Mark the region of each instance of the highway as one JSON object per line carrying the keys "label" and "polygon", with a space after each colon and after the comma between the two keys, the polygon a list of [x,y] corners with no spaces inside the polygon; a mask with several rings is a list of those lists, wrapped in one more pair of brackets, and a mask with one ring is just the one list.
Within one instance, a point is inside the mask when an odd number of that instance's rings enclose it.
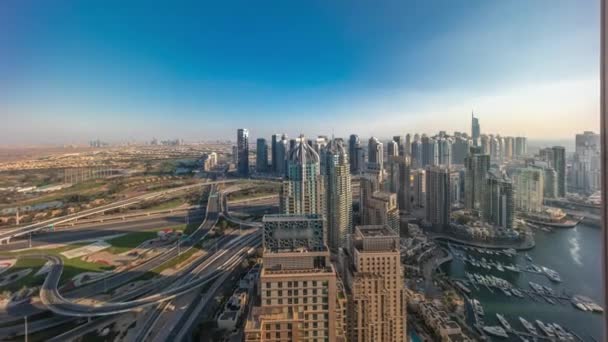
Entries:
{"label": "highway", "polygon": [[39,222],[21,227],[0,231],[0,243],[6,242],[10,242],[10,239],[39,231],[47,228],[52,225],[57,225],[104,212],[115,209],[129,206],[140,202],[176,192],[188,190],[202,186],[236,182],[237,180],[222,180],[218,181],[204,182],[174,188],[166,189],[159,191],[142,195],[136,196],[109,204],[67,215]]}
{"label": "highway", "polygon": [[[74,243],[74,242],[99,239],[110,236],[138,231],[143,231],[178,225],[185,224],[186,220],[186,216],[178,213],[169,213],[155,216],[143,216],[125,221],[115,220],[107,222],[78,225],[55,230],[54,232],[40,232],[32,236],[31,241],[32,248],[41,247],[48,245]],[[29,243],[28,239],[13,240],[10,244],[0,245],[0,251],[10,251],[24,249],[29,247]],[[202,209],[198,211],[190,213],[188,221],[200,220],[203,216],[206,210]]]}

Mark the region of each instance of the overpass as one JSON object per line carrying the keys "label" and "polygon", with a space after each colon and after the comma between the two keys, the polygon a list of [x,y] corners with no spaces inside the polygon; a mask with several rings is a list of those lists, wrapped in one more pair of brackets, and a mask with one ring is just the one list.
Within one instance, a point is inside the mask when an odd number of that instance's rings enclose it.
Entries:
{"label": "overpass", "polygon": [[159,191],[149,194],[145,194],[122,200],[106,205],[55,218],[0,232],[0,244],[9,243],[12,238],[14,238],[34,233],[52,226],[69,222],[115,209],[129,206],[147,200],[159,197],[168,194],[188,190],[207,185],[212,185],[224,183],[232,183],[239,180],[221,180],[219,181],[214,181],[198,183]]}

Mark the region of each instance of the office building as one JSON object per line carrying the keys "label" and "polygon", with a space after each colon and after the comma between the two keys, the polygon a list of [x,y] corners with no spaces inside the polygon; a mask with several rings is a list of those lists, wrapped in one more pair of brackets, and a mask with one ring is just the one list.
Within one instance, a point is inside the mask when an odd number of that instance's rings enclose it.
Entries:
{"label": "office building", "polygon": [[452,162],[452,139],[448,137],[442,137],[436,140],[438,156],[437,159],[437,165],[441,165],[445,166],[450,167]]}
{"label": "office building", "polygon": [[514,152],[516,157],[522,157],[526,155],[527,155],[527,141],[526,137],[517,137],[515,138],[514,147]]}
{"label": "office building", "polygon": [[368,142],[368,164],[366,168],[376,170],[383,170],[384,152],[383,145],[376,137],[371,137]]}
{"label": "office building", "polygon": [[479,119],[474,116],[473,111],[471,114],[472,118],[471,125],[471,135],[473,142],[473,146],[478,146],[481,133],[479,121]]}
{"label": "office building", "polygon": [[412,197],[412,206],[417,208],[421,208],[425,206],[426,196],[426,177],[424,169],[411,169],[412,189],[411,193]]}
{"label": "office building", "polygon": [[276,147],[275,161],[273,161],[274,165],[273,166],[276,174],[282,177],[286,176],[287,163],[287,159],[289,152],[289,142],[286,135],[284,133],[277,142]]}
{"label": "office building", "polygon": [[349,251],[345,278],[345,284],[348,299],[347,310],[347,331],[348,341],[357,342],[391,342],[406,341],[406,304],[403,274],[400,257],[400,240],[399,235],[386,226],[380,225],[356,226]]}
{"label": "office building", "polygon": [[484,200],[484,190],[486,186],[487,174],[490,164],[490,159],[489,155],[481,153],[481,149],[478,147],[471,147],[468,155],[465,159],[465,190],[464,192],[465,208],[475,212],[480,212],[482,208],[482,203]]}
{"label": "office building", "polygon": [[451,197],[450,192],[451,188],[450,183],[450,172],[448,168],[440,166],[429,166],[426,170],[426,193],[425,218],[427,222],[437,229],[443,229],[449,226],[450,221],[451,203]]}
{"label": "office building", "polygon": [[281,135],[279,134],[273,134],[271,137],[271,153],[270,160],[271,164],[272,172],[277,173],[277,165],[278,161],[277,158],[277,154],[278,144],[281,139]]}
{"label": "office building", "polygon": [[349,138],[349,147],[348,154],[350,158],[349,160],[350,168],[350,172],[353,174],[359,173],[360,169],[360,165],[358,162],[357,153],[357,149],[360,148],[360,141],[358,135],[354,134],[352,134]]}
{"label": "office building", "polygon": [[213,169],[217,164],[217,153],[213,152],[209,153],[207,153],[203,154],[201,161],[202,167],[202,171],[209,171]]}
{"label": "office building", "polygon": [[387,154],[389,160],[392,156],[399,156],[399,144],[395,141],[389,141],[387,144]]}
{"label": "office building", "polygon": [[411,156],[411,136],[408,132],[405,137],[404,150],[404,155],[409,156]]}
{"label": "office building", "polygon": [[389,170],[388,175],[389,187],[389,191],[397,194],[398,204],[400,212],[410,212],[410,190],[411,186],[410,173],[410,162],[408,156],[393,156],[389,158]]}
{"label": "office building", "polygon": [[450,201],[452,207],[457,206],[461,206],[462,202],[462,198],[461,196],[462,192],[461,185],[461,171],[452,171],[451,169],[450,174]]}
{"label": "office building", "polygon": [[421,138],[422,152],[422,156],[421,154],[422,159],[421,163],[423,167],[431,165],[438,165],[438,145],[435,139],[429,137],[424,134]]}
{"label": "office building", "polygon": [[329,142],[322,155],[324,160],[325,169],[323,173],[326,175],[326,184],[328,244],[329,248],[336,251],[340,248],[345,247],[347,234],[351,234],[353,226],[352,207],[352,197],[350,167],[348,155],[341,139],[335,139]]}
{"label": "office building", "polygon": [[464,165],[464,161],[469,151],[471,143],[467,138],[461,137],[455,137],[451,145],[451,150],[452,164],[459,165]]}
{"label": "office building", "polygon": [[560,146],[555,146],[551,148],[553,149],[551,165],[555,170],[557,174],[557,193],[558,197],[565,197],[566,193],[566,165],[565,148]]}
{"label": "office building", "polygon": [[369,172],[361,176],[360,183],[360,216],[362,225],[387,225],[396,232],[399,233],[399,209],[397,199],[397,194],[382,190],[382,177],[380,173],[376,172]]}
{"label": "office building", "polygon": [[393,140],[396,144],[397,142],[398,150],[398,155],[403,156],[405,152],[405,141],[403,136],[393,136]]}
{"label": "office building", "polygon": [[512,137],[504,137],[504,140],[503,145],[504,151],[503,155],[505,159],[509,160],[513,159],[514,155],[514,138]]}
{"label": "office building", "polygon": [[249,133],[247,129],[237,129],[237,171],[240,175],[245,177],[249,175]]}
{"label": "office building", "polygon": [[320,158],[316,151],[310,146],[307,143],[303,136],[301,136],[294,148],[289,153],[287,164],[286,179],[284,180],[280,197],[280,211],[284,214],[314,214],[325,215],[325,187],[324,180],[320,172]]}
{"label": "office building", "polygon": [[514,220],[514,205],[513,182],[504,175],[496,171],[492,170],[486,180],[487,184],[484,190],[485,196],[485,200],[483,204],[483,216],[486,221],[487,222],[495,226],[507,229],[512,229]]}
{"label": "office building", "polygon": [[420,141],[418,140],[414,140],[411,144],[411,158],[412,166],[416,168],[421,168],[422,166],[422,145]]}
{"label": "office building", "polygon": [[263,173],[268,171],[268,145],[265,138],[258,138],[256,144],[256,172]]}
{"label": "office building", "polygon": [[533,212],[538,213],[543,211],[544,191],[545,180],[544,179],[544,172],[542,169],[534,167],[525,167],[516,170],[513,176],[513,184],[515,189],[514,204],[515,209],[522,212]]}

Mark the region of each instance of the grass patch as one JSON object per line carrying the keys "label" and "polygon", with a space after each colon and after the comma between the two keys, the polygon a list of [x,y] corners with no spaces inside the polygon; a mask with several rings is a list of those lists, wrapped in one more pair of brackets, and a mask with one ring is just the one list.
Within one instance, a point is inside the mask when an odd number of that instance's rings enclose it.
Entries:
{"label": "grass patch", "polygon": [[138,246],[145,241],[152,239],[157,237],[157,231],[143,231],[139,232],[135,232],[126,234],[107,241],[106,242],[113,245],[104,251],[114,254],[118,254],[123,253],[132,249]]}
{"label": "grass patch", "polygon": [[151,211],[156,211],[172,209],[176,208],[180,206],[185,203],[183,198],[175,198],[161,203],[155,204],[144,209]]}
{"label": "grass patch", "polygon": [[5,286],[0,288],[2,291],[6,291],[15,292],[19,290],[23,287],[29,287],[39,285],[44,278],[43,276],[35,276],[36,272],[43,266],[46,261],[44,259],[30,258],[21,258],[23,259],[18,259],[15,265],[4,273],[3,276],[26,269],[32,269],[32,271],[29,275],[9,284]]}

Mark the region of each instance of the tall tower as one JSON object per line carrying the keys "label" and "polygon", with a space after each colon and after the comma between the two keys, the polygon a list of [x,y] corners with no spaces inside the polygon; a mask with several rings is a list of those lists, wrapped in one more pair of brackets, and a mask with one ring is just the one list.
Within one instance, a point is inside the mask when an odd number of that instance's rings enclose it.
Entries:
{"label": "tall tower", "polygon": [[410,212],[410,205],[410,160],[409,156],[393,156],[389,158],[389,190],[392,192],[397,194],[399,208],[400,212]]}
{"label": "tall tower", "polygon": [[354,174],[359,172],[360,170],[361,165],[359,165],[357,155],[357,149],[360,148],[360,141],[358,135],[354,134],[352,134],[349,138],[349,149],[348,154],[350,158],[349,162],[350,166],[350,172]]}
{"label": "tall tower", "polygon": [[487,179],[487,185],[485,191],[485,200],[483,206],[483,212],[484,218],[487,222],[500,227],[508,229],[513,228],[514,216],[514,208],[513,185],[510,179],[503,175],[492,171]]}
{"label": "tall tower", "polygon": [[368,169],[381,170],[383,169],[384,153],[383,145],[376,137],[371,137],[368,142]]}
{"label": "tall tower", "polygon": [[450,186],[450,172],[448,168],[440,166],[429,166],[426,170],[426,203],[425,207],[426,213],[425,220],[438,229],[442,229],[448,227],[450,218],[451,203]]}
{"label": "tall tower", "polygon": [[326,175],[327,220],[328,236],[328,244],[330,248],[335,251],[346,246],[346,240],[347,234],[351,234],[353,225],[352,208],[352,197],[350,167],[349,162],[348,155],[341,139],[333,139],[326,147],[322,155],[325,160],[324,165],[326,169],[323,173]]}
{"label": "tall tower", "polygon": [[465,208],[474,211],[480,212],[482,208],[482,204],[484,200],[484,190],[486,186],[487,174],[490,164],[490,156],[482,153],[480,147],[471,147],[469,154],[465,159],[465,167],[466,171],[465,176]]}
{"label": "tall tower", "polygon": [[265,138],[258,138],[256,144],[256,172],[268,172],[268,145]]}
{"label": "tall tower", "polygon": [[406,341],[406,306],[403,274],[401,265],[399,235],[386,226],[378,225],[370,226],[357,226],[352,240],[352,245],[349,249],[346,283],[348,300],[347,309],[347,335],[349,341],[366,342],[373,342],[377,341],[388,342]]}
{"label": "tall tower", "polygon": [[271,137],[271,153],[270,157],[271,161],[272,172],[276,173],[277,171],[277,149],[278,143],[280,139],[280,135],[278,134],[273,134]]}
{"label": "tall tower", "polygon": [[308,145],[302,134],[294,147],[289,153],[287,160],[287,166],[286,179],[283,183],[280,201],[281,212],[285,214],[313,214],[326,215],[325,211],[324,180],[320,173],[320,157],[312,147]]}
{"label": "tall tower", "polygon": [[473,144],[474,146],[478,146],[481,132],[480,129],[479,119],[475,117],[473,112],[471,112],[472,122],[471,135],[473,140]]}
{"label": "tall tower", "polygon": [[553,156],[552,165],[555,170],[557,174],[557,193],[558,197],[566,197],[566,167],[565,148],[561,146],[554,146],[552,149],[553,153],[552,154]]}
{"label": "tall tower", "polygon": [[237,171],[240,175],[245,177],[249,175],[249,133],[247,129],[241,129],[243,128],[237,130]]}
{"label": "tall tower", "polygon": [[541,168],[533,167],[518,168],[513,176],[513,181],[515,189],[517,190],[514,197],[515,201],[515,209],[522,212],[540,212],[543,210],[544,190],[544,173]]}

